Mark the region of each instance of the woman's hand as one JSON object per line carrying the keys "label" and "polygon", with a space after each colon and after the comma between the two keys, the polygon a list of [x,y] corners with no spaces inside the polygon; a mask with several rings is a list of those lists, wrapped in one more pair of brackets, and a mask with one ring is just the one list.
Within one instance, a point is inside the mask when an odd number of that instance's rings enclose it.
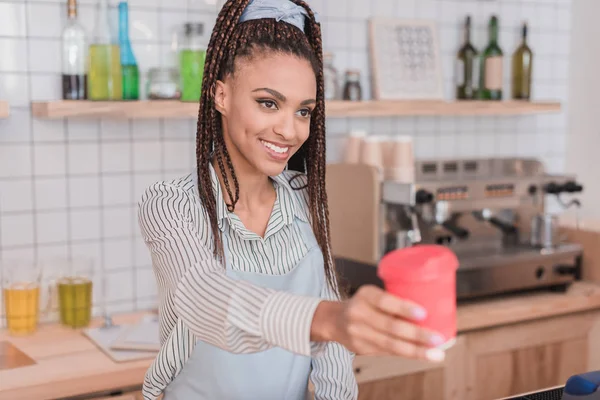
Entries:
{"label": "woman's hand", "polygon": [[393,355],[416,359],[424,359],[437,362],[444,360],[444,352],[433,347],[444,343],[445,339],[435,332],[415,325],[411,321],[416,321],[425,317],[425,311],[418,305],[406,300],[401,299],[373,285],[366,285],[361,287],[351,299],[343,302],[336,302],[324,301],[319,304],[314,316],[311,328],[311,338],[316,341],[334,341],[341,344],[354,353],[361,355]]}

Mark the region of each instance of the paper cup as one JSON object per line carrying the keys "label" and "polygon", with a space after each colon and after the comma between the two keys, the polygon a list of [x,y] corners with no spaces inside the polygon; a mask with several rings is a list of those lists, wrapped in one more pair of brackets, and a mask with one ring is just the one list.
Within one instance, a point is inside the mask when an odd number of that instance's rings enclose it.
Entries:
{"label": "paper cup", "polygon": [[433,330],[443,335],[446,340],[439,348],[446,349],[452,346],[456,339],[457,330],[456,315],[456,271],[458,267],[458,260],[454,253],[446,247],[435,245],[419,245],[393,251],[385,255],[381,260],[378,266],[378,276],[384,283],[386,291],[403,299],[409,300],[422,306],[427,312],[426,319],[419,321],[410,321],[418,325]]}
{"label": "paper cup", "polygon": [[384,166],[383,161],[383,156],[382,145],[383,141],[381,137],[375,136],[368,136],[363,139],[361,148],[360,157],[360,162],[364,164],[373,166],[383,170]]}
{"label": "paper cup", "polygon": [[408,167],[394,168],[386,168],[386,179],[396,182],[403,183],[408,183],[406,184],[414,183],[415,179],[415,168],[412,166]]}
{"label": "paper cup", "polygon": [[365,131],[355,130],[356,131],[351,131],[347,139],[346,144],[344,158],[344,162],[348,163],[355,164],[360,162],[361,153],[361,149],[363,142],[363,138],[367,136]]}
{"label": "paper cup", "polygon": [[412,137],[408,136],[398,136],[393,138],[391,145],[391,154],[389,167],[392,168],[399,169],[414,168],[414,162],[413,141]]}

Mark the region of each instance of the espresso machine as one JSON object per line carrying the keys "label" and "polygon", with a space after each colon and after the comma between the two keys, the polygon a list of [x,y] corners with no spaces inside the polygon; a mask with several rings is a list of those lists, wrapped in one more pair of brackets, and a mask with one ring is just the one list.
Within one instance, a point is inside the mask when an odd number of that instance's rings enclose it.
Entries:
{"label": "espresso machine", "polygon": [[[546,202],[548,196],[555,196],[562,208],[578,207],[582,204],[572,196],[584,189],[572,175],[549,175],[540,160],[523,158],[495,158],[487,159],[416,160],[414,181],[405,183],[382,179],[376,170],[370,175],[375,181],[368,184],[376,197],[370,199],[362,192],[363,201],[348,200],[360,185],[359,175],[369,176],[362,168],[371,168],[367,166],[336,165],[328,167],[328,190],[333,252],[337,268],[352,290],[365,283],[381,284],[376,275],[376,266],[379,259],[392,250],[422,244],[435,244],[449,246],[457,256],[460,263],[457,274],[457,300],[465,300],[516,291],[544,288],[555,290],[565,289],[573,281],[581,278],[582,247],[578,244],[566,242],[560,237],[557,216],[548,214]],[[367,243],[368,250],[359,255],[356,249]],[[361,204],[370,209],[366,214]]]}

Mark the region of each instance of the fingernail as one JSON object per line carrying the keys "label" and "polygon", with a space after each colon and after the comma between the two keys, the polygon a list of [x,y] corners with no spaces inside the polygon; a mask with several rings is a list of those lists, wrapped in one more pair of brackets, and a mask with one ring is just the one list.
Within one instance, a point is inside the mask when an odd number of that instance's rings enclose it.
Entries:
{"label": "fingernail", "polygon": [[421,308],[414,308],[412,312],[414,317],[419,320],[421,320],[425,318],[427,314],[426,310],[425,310]]}
{"label": "fingernail", "polygon": [[431,336],[430,339],[431,344],[435,345],[435,346],[443,344],[445,342],[445,338],[443,336],[436,334],[435,334]]}
{"label": "fingernail", "polygon": [[445,352],[439,349],[433,348],[435,349],[430,349],[426,351],[426,358],[431,361],[438,362],[443,361],[445,357]]}

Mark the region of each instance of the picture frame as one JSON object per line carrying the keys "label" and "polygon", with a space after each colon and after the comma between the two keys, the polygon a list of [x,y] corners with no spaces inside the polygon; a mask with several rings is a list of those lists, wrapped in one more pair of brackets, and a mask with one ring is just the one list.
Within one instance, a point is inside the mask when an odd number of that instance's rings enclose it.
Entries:
{"label": "picture frame", "polygon": [[369,18],[369,49],[372,72],[372,95],[375,100],[444,100],[444,91],[442,71],[442,63],[437,25],[434,21],[385,18]]}

